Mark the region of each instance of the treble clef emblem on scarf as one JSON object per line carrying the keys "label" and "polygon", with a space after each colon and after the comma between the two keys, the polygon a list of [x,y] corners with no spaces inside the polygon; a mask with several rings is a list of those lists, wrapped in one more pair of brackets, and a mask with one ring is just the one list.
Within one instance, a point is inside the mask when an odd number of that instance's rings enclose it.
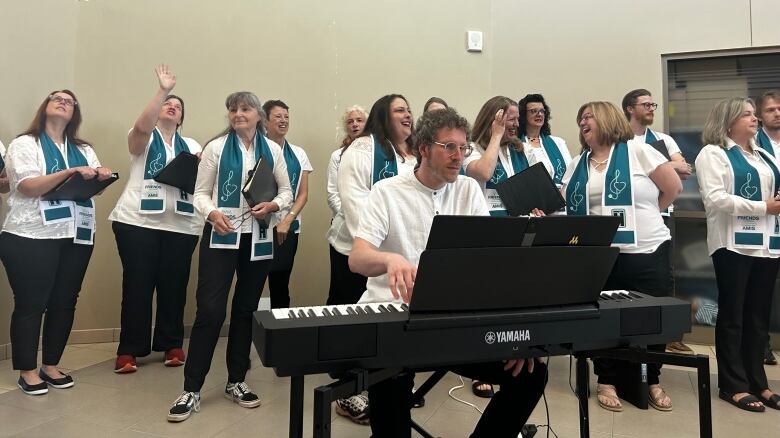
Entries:
{"label": "treble clef emblem on scarf", "polygon": [[150,176],[154,176],[165,166],[160,162],[161,156],[162,158],[162,153],[158,153],[155,159],[150,162],[149,170],[147,172]]}
{"label": "treble clef emblem on scarf", "polygon": [[53,173],[58,172],[62,170],[60,167],[59,162],[57,158],[54,158],[54,163],[50,170],[50,173]]}
{"label": "treble clef emblem on scarf", "polygon": [[231,195],[237,190],[238,186],[230,183],[231,180],[235,173],[231,170],[228,175],[228,177],[222,187],[222,192],[221,201],[227,202]]}
{"label": "treble clef emblem on scarf", "polygon": [[390,162],[391,161],[385,161],[385,165],[379,173],[380,180],[381,179],[383,179],[395,176],[394,172],[389,170]]}
{"label": "treble clef emblem on scarf", "polygon": [[578,193],[580,185],[579,180],[575,185],[572,195],[570,199],[571,210],[577,213],[579,207],[585,198],[582,194]]}
{"label": "treble clef emblem on scarf", "polygon": [[756,194],[758,189],[756,185],[751,185],[752,177],[752,173],[747,173],[746,177],[746,181],[740,188],[740,194],[743,198],[750,199]]}
{"label": "treble clef emblem on scarf", "polygon": [[556,166],[555,170],[554,177],[557,177],[562,176],[565,172],[565,166],[563,166],[562,161],[563,160],[557,159],[556,162]]}
{"label": "treble clef emblem on scarf", "polygon": [[503,168],[497,168],[494,173],[493,177],[490,180],[491,183],[495,185],[496,184],[501,181],[501,179],[505,176],[505,172]]}
{"label": "treble clef emblem on scarf", "polygon": [[620,174],[620,169],[616,169],[614,178],[610,181],[609,188],[610,194],[607,196],[611,199],[617,199],[626,187],[626,182],[619,180]]}

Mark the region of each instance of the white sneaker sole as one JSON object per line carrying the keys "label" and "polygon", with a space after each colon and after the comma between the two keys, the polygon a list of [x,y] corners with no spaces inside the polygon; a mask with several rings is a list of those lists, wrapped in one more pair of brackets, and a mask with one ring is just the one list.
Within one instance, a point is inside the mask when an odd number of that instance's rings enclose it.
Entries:
{"label": "white sneaker sole", "polygon": [[70,382],[65,384],[59,385],[48,382],[47,383],[48,385],[54,388],[59,389],[65,389],[73,387],[75,384],[75,382]]}
{"label": "white sneaker sole", "polygon": [[191,411],[184,414],[168,414],[167,417],[168,422],[181,422],[189,418],[192,412],[193,411]]}
{"label": "white sneaker sole", "polygon": [[247,408],[255,408],[260,406],[261,404],[261,399],[258,398],[257,400],[249,402],[243,401],[232,396],[231,394],[225,393],[225,398],[226,398],[238,404],[242,407]]}
{"label": "white sneaker sole", "polygon": [[47,388],[36,390],[29,391],[24,389],[22,386],[17,383],[17,385],[21,391],[28,395],[42,395],[48,393],[48,388]]}

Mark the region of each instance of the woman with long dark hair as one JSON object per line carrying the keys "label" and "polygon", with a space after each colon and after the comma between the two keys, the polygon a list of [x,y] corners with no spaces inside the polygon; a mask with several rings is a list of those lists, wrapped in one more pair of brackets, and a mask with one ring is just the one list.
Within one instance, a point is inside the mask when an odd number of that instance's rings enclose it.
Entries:
{"label": "woman with long dark hair", "polygon": [[541,94],[528,94],[518,102],[519,117],[518,137],[523,141],[525,152],[530,164],[542,162],[555,183],[559,188],[568,164],[571,160],[571,156],[565,141],[558,137],[552,135],[549,121],[551,117],[550,108]]}
{"label": "woman with long dark hair", "polygon": [[[111,170],[101,166],[94,149],[77,134],[82,120],[79,102],[71,90],[59,90],[49,94],[40,105],[29,128],[12,141],[5,156],[6,168],[10,183],[9,209],[0,238],[0,257],[5,267],[15,302],[10,327],[13,368],[20,371],[18,386],[28,395],[46,394],[49,385],[55,388],[68,388],[74,385],[73,379],[57,369],[71,330],[77,299],[93,249],[95,232],[95,204],[91,199],[83,202],[65,201],[45,201],[41,197],[77,173],[84,179],[106,180],[111,176]],[[42,319],[42,368],[37,369],[37,352]]]}

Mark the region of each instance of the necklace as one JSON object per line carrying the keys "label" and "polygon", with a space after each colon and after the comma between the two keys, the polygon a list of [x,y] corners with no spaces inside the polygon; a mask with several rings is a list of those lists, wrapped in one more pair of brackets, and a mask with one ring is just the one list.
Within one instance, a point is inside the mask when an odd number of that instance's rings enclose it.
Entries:
{"label": "necklace", "polygon": [[533,142],[541,140],[540,139],[540,137],[527,137],[527,139],[529,142]]}
{"label": "necklace", "polygon": [[608,161],[609,157],[608,157],[602,161],[599,161],[594,158],[589,158],[589,159],[593,164],[595,168],[606,165],[607,161]]}

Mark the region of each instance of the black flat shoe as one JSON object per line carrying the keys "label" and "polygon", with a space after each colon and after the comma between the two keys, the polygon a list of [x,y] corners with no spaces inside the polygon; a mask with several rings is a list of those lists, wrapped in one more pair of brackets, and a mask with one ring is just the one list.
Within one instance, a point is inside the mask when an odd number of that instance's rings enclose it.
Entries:
{"label": "black flat shoe", "polygon": [[70,375],[64,374],[63,373],[64,377],[55,379],[49,376],[41,369],[39,371],[39,377],[47,384],[53,387],[58,389],[62,389],[69,388],[74,386],[74,381]]}
{"label": "black flat shoe", "polygon": [[760,394],[756,394],[756,397],[766,406],[780,411],[780,395],[776,394],[772,394],[769,398],[765,398]]}
{"label": "black flat shoe", "polygon": [[20,376],[17,384],[20,389],[26,394],[31,395],[42,395],[48,393],[48,386],[46,382],[42,382],[38,384],[32,385],[28,384],[24,379],[24,378]]}
{"label": "black flat shoe", "polygon": [[738,401],[733,400],[733,393],[727,393],[723,391],[719,391],[719,398],[741,409],[751,412],[765,412],[765,406],[753,406],[749,403],[755,403],[760,402],[759,398],[751,394],[745,396]]}

